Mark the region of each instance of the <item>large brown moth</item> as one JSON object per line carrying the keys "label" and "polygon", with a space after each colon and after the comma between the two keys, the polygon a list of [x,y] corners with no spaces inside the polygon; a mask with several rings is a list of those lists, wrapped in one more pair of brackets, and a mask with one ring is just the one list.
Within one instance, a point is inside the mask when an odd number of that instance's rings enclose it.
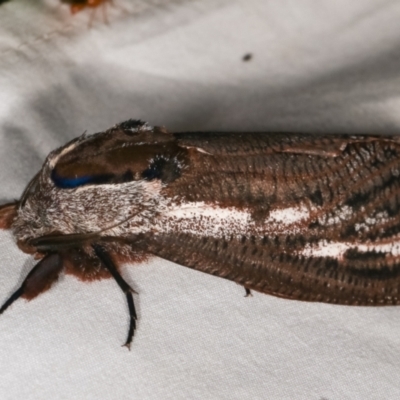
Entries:
{"label": "large brown moth", "polygon": [[132,119],[101,133],[77,138],[50,153],[41,169],[28,185],[19,201],[2,207],[0,211],[0,227],[12,229],[19,248],[41,260],[28,275],[22,285],[2,306],[0,314],[19,297],[31,299],[50,288],[62,270],[86,281],[113,277],[126,295],[130,314],[130,327],[125,345],[129,347],[134,333],[136,316],[131,289],[119,272],[121,262],[137,263],[154,256],[234,281],[246,288],[290,299],[352,305],[396,305],[400,303],[400,139],[394,136],[352,135],[337,134],[323,135],[276,133],[237,133],[197,132],[173,133]]}

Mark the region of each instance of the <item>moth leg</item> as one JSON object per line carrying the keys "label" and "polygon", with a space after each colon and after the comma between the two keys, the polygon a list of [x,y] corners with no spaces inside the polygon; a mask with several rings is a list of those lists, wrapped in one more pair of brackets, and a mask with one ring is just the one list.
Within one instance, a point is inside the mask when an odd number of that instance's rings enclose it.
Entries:
{"label": "moth leg", "polygon": [[132,294],[134,291],[129,285],[122,277],[118,271],[109,255],[101,245],[93,244],[92,246],[96,254],[113,277],[121,289],[125,294],[127,299],[130,317],[130,322],[128,334],[127,339],[124,345],[130,350],[130,347],[136,327],[136,321],[137,317]]}
{"label": "moth leg", "polygon": [[4,312],[12,303],[20,297],[30,300],[49,289],[51,286],[57,279],[63,267],[62,257],[55,252],[44,257],[29,273],[22,284],[19,289],[17,289],[3,305],[0,309],[0,314]]}
{"label": "moth leg", "polygon": [[55,234],[43,236],[33,239],[29,241],[29,245],[34,247],[36,250],[44,252],[51,251],[64,250],[70,248],[75,248],[80,247],[84,244],[91,240],[99,240],[99,235],[95,233],[89,233],[87,234],[67,234],[65,235],[61,234],[59,235]]}
{"label": "moth leg", "polygon": [[245,288],[245,293],[246,293],[244,297],[250,297],[248,296],[252,297],[252,294],[250,289],[246,287]]}

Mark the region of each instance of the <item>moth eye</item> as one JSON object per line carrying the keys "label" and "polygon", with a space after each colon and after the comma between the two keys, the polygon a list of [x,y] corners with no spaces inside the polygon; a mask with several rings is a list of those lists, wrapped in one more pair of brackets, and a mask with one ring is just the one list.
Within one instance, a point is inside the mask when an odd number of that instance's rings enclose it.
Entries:
{"label": "moth eye", "polygon": [[175,158],[170,159],[160,156],[156,156],[150,163],[147,169],[142,172],[142,178],[146,180],[151,181],[155,179],[159,179],[166,183],[171,182],[180,177],[181,173],[181,165],[179,161]]}

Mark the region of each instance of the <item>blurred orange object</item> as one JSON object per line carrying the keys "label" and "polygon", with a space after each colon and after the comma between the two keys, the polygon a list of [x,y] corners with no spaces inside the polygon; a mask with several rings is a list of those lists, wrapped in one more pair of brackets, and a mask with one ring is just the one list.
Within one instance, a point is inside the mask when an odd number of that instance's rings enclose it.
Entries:
{"label": "blurred orange object", "polygon": [[94,8],[111,1],[112,0],[61,0],[62,3],[70,4],[70,9],[72,14],[74,14],[81,11],[82,10],[87,7]]}

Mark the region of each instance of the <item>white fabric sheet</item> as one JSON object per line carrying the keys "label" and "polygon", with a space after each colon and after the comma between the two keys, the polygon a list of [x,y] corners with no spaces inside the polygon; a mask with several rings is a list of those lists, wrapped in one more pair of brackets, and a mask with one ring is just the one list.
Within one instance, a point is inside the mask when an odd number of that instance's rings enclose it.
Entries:
{"label": "white fabric sheet", "polygon": [[[0,200],[17,199],[50,150],[85,131],[97,132],[129,118],[137,118],[175,130],[264,130],[328,132],[400,132],[400,2],[383,0],[203,0],[158,1],[116,0],[107,9],[108,24],[104,23],[101,8],[92,18],[90,9],[71,17],[68,8],[57,0],[13,0],[0,6]],[[328,399],[400,399],[400,308],[356,308],[288,301],[257,293],[245,299],[243,288],[229,281],[209,276],[156,258],[148,263],[124,268],[124,277],[140,293],[135,298],[140,319],[131,352],[120,346],[125,339],[129,322],[124,296],[112,280],[86,284],[66,275],[49,291],[29,303],[20,299],[0,317],[0,399]],[[18,250],[9,232],[0,232],[0,297],[3,302],[21,283],[35,261]],[[254,54],[250,62],[241,61],[246,52]]]}

